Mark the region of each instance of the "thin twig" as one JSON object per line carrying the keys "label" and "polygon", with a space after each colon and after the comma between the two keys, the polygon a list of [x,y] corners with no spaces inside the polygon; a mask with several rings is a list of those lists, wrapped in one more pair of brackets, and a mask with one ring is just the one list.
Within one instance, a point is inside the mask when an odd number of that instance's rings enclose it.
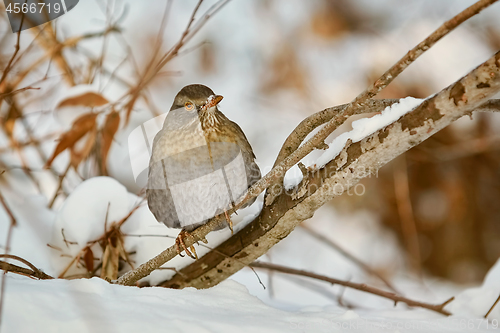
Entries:
{"label": "thin twig", "polygon": [[[0,85],[3,83],[11,69],[12,69],[12,64],[20,49],[20,41],[21,29],[17,34],[17,41],[15,46],[15,50],[6,67],[0,79]],[[24,20],[24,17],[26,16],[22,15],[21,22],[21,28]]]}
{"label": "thin twig", "polygon": [[198,0],[198,2],[194,9],[188,22],[187,26],[181,36],[180,40],[161,58],[156,68],[157,72],[169,61],[174,57],[175,57],[180,49],[185,43],[186,38],[191,31],[189,31],[195,19],[196,14],[199,8],[204,0]]}
{"label": "thin twig", "polygon": [[52,208],[59,194],[59,192],[62,188],[64,179],[66,176],[68,172],[71,167],[71,163],[68,163],[68,166],[60,177],[57,189],[56,190],[53,197],[50,202],[48,208]]}
{"label": "thin twig", "polygon": [[178,55],[179,52],[186,43],[203,27],[206,22],[226,4],[231,0],[220,0],[209,8],[193,27],[195,16],[203,0],[199,0],[192,13],[186,28],[183,32],[178,42],[172,46],[172,48],[163,55],[153,68],[154,57],[146,67],[141,78],[135,87],[131,88],[122,98],[128,97],[128,101],[125,107],[126,111],[126,123],[127,123],[133,108],[142,91],[157,75],[166,64]]}
{"label": "thin twig", "polygon": [[10,272],[11,273],[18,274],[30,277],[34,277],[34,273],[35,274],[32,270],[14,265],[6,262],[4,261],[0,261],[0,269],[4,271],[4,273]]}
{"label": "thin twig", "polygon": [[328,277],[303,270],[299,270],[283,266],[270,263],[258,262],[253,262],[250,266],[257,268],[272,270],[287,274],[303,276],[347,287],[369,293],[385,298],[389,299],[395,302],[395,306],[399,301],[413,307],[419,307],[434,311],[447,316],[452,314],[448,311],[443,308],[455,298],[453,297],[440,304],[432,304],[416,301],[403,297],[391,292],[389,292],[363,284],[346,281]]}
{"label": "thin twig", "polygon": [[395,159],[394,172],[393,170],[394,184],[394,188],[397,208],[401,224],[401,228],[402,232],[410,259],[412,265],[420,276],[421,272],[421,261],[419,241],[410,195],[407,165],[406,160],[406,155],[404,154]]}
{"label": "thin twig", "polygon": [[500,294],[494,303],[488,311],[484,316],[484,318],[487,318],[488,316],[499,302],[500,300]]}
{"label": "thin twig", "polygon": [[38,87],[33,87],[29,86],[27,87],[26,87],[12,91],[5,93],[0,94],[0,100],[8,96],[11,96],[27,90],[40,90],[40,88]]}
{"label": "thin twig", "polygon": [[[13,255],[4,254],[0,254],[0,258],[4,258],[13,259],[21,262],[31,268],[31,270],[26,269],[15,265],[10,264],[4,261],[0,261],[0,268],[7,272],[11,271],[14,272],[21,272],[32,276],[41,279],[54,279],[50,276],[41,271],[35,266],[28,261],[20,257]],[[12,269],[18,270],[16,271]]]}
{"label": "thin twig", "polygon": [[90,247],[88,246],[87,246],[80,250],[76,256],[72,258],[72,259],[65,268],[59,275],[58,278],[64,278],[65,275],[74,263],[81,258],[82,253]]}
{"label": "thin twig", "polygon": [[[5,254],[0,255],[7,258],[13,257],[7,253],[11,250],[10,249],[11,239],[14,226],[17,224],[16,218],[15,217],[0,191],[0,201],[5,211],[8,215],[10,219],[10,223],[7,235],[5,249]],[[0,326],[1,328],[2,317],[2,313],[5,295],[6,281],[6,272],[5,270],[2,276],[2,280],[0,290]]]}
{"label": "thin twig", "polygon": [[394,286],[386,279],[381,275],[369,266],[359,259],[328,238],[308,227],[303,224],[299,226],[312,236],[323,242],[327,244],[333,248],[342,255],[356,264],[363,270],[370,275],[374,276],[380,280],[390,289],[394,292],[398,293]]}
{"label": "thin twig", "polygon": [[7,239],[6,242],[5,251],[7,254],[9,250],[10,252],[10,238],[11,236],[12,228],[17,225],[17,223],[16,219],[13,214],[13,213],[5,200],[0,190],[0,202],[3,207],[5,211],[8,215],[10,219],[10,226]]}

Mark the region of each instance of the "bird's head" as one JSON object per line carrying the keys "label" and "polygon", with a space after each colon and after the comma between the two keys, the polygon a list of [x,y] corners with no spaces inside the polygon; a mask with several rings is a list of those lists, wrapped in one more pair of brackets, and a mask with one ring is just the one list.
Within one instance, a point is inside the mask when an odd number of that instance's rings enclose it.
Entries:
{"label": "bird's head", "polygon": [[217,105],[223,98],[223,96],[214,94],[214,93],[209,87],[199,84],[194,84],[186,86],[179,91],[174,100],[171,110],[180,109],[184,108],[187,111],[198,111],[196,112],[204,111],[213,112],[218,111]]}

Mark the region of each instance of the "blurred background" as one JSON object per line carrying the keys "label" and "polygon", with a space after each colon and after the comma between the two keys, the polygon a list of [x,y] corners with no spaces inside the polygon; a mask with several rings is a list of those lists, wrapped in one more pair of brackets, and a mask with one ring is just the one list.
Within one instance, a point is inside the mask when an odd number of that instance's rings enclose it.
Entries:
{"label": "blurred background", "polygon": [[[24,253],[40,267],[50,271],[31,239],[37,238],[41,247],[51,237],[54,221],[58,219],[69,195],[83,180],[107,174],[140,198],[142,188],[133,177],[127,145],[128,134],[141,123],[168,111],[175,95],[186,84],[203,83],[225,97],[220,110],[242,127],[253,147],[263,174],[269,171],[285,138],[302,119],[325,108],[349,102],[410,49],[444,22],[474,2],[462,0],[433,1],[359,0],[232,0],[219,10],[192,39],[156,75],[131,106],[130,100],[139,81],[155,69],[149,64],[155,63],[178,41],[187,25],[197,1],[103,1],[81,0],[77,7],[51,23],[21,33],[19,53],[0,87],[0,189],[13,213],[18,216],[18,227],[13,229],[12,253]],[[449,294],[467,285],[480,283],[500,255],[500,118],[497,114],[477,113],[472,118],[463,118],[381,169],[378,174],[362,181],[358,194],[345,194],[322,207],[317,213],[267,254],[265,260],[339,278],[380,285],[380,279],[339,251],[339,247],[366,264],[377,274],[401,287],[439,286],[442,293]],[[428,97],[454,82],[500,49],[500,5],[494,5],[461,26],[425,54],[376,98]],[[290,307],[296,304],[327,304],[333,300],[356,306],[354,290],[345,294],[342,290],[292,278],[258,272],[267,287],[264,291],[251,271],[245,269],[233,277],[261,298]],[[99,113],[92,129],[79,142],[81,148],[67,149],[56,156],[48,169],[44,167],[54,153],[60,134],[71,129],[75,120],[92,111]],[[19,36],[10,31],[5,10],[0,3],[0,69],[7,69]],[[4,249],[10,221],[7,212],[0,212],[0,246]],[[87,92],[95,93],[94,102],[74,101]],[[216,2],[206,0],[200,7],[197,19]],[[305,158],[305,164],[313,164],[316,152]],[[348,130],[350,125],[346,124],[331,135]],[[40,88],[13,93],[24,87]],[[90,268],[82,256],[83,269]],[[119,119],[115,130],[112,119]]]}

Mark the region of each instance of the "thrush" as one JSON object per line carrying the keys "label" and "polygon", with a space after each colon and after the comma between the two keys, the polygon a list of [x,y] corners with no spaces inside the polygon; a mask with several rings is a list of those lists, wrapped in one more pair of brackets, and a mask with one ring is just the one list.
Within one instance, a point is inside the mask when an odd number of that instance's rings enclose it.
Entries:
{"label": "thrush", "polygon": [[[192,246],[190,252],[184,243],[184,238],[190,236],[189,232],[206,223],[214,216],[225,214],[227,224],[233,232],[232,223],[227,212],[241,196],[245,194],[248,188],[261,178],[261,172],[255,161],[253,150],[241,128],[234,122],[228,119],[217,107],[222,98],[205,85],[194,84],[183,87],[175,97],[161,129],[154,138],[149,166],[148,181],[146,193],[149,208],[159,223],[164,223],[167,227],[182,229],[175,242],[179,254],[184,250],[190,257],[198,258]],[[254,199],[245,204],[242,208],[252,205]],[[227,226],[225,224],[219,226],[218,230]]]}

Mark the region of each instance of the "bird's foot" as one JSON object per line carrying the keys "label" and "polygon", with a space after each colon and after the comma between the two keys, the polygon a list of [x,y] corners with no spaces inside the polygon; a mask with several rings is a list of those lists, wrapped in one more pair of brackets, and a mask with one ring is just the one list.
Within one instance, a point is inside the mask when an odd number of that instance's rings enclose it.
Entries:
{"label": "bird's foot", "polygon": [[[232,207],[233,209],[235,206],[235,202],[233,201],[231,201]],[[237,215],[238,215],[237,211],[234,211],[234,214]]]}
{"label": "bird's foot", "polygon": [[179,234],[177,237],[175,242],[177,254],[178,253],[181,257],[185,257],[180,253],[183,251],[190,257],[197,260],[198,258],[196,251],[193,245],[190,246],[189,249],[186,246],[184,240],[187,237],[193,237],[190,233],[183,229]]}
{"label": "bird's foot", "polygon": [[231,231],[232,236],[234,234],[233,229],[233,224],[227,211],[228,210],[224,210],[225,217]]}

